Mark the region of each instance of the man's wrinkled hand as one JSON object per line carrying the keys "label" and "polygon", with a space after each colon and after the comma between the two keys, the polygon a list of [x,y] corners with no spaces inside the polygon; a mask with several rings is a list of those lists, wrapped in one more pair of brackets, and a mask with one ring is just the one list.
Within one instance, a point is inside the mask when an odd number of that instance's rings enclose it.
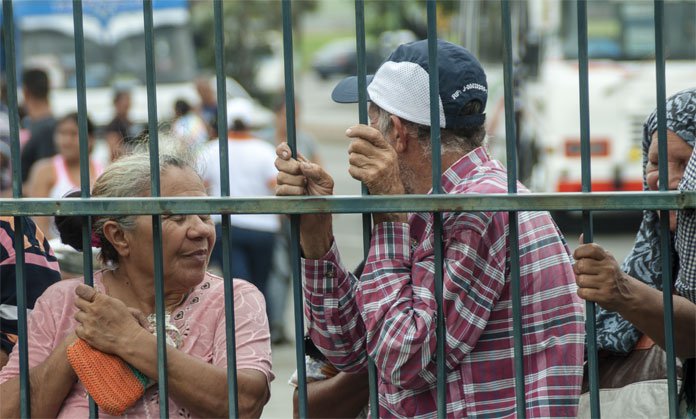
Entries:
{"label": "man's wrinkled hand", "polygon": [[356,125],[346,130],[346,136],[352,139],[351,143],[348,149],[349,157],[349,174],[355,179],[364,183],[371,195],[391,195],[404,193],[404,188],[399,173],[398,157],[395,150],[377,129],[364,125]]}
{"label": "man's wrinkled hand", "polygon": [[276,196],[300,196],[304,195],[315,196],[325,196],[333,194],[334,181],[331,176],[318,165],[309,161],[303,156],[299,154],[297,159],[292,158],[291,151],[287,143],[282,143],[276,147],[277,159],[276,157],[275,165],[278,170],[276,192]]}

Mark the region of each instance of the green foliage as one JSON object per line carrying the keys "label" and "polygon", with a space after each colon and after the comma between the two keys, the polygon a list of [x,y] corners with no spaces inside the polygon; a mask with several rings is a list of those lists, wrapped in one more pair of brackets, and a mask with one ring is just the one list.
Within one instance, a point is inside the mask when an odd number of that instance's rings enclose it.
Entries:
{"label": "green foliage", "polygon": [[[273,54],[273,37],[282,32],[282,17],[281,2],[277,0],[224,0],[223,3],[225,43],[225,69],[226,75],[233,77],[253,95],[260,93],[254,84],[254,77],[260,60]],[[198,63],[202,69],[211,71],[215,68],[213,3],[208,0],[197,0],[191,2],[192,25]],[[294,0],[292,4],[292,20],[295,43],[301,42],[302,30],[300,16],[317,8],[318,0]]]}
{"label": "green foliage", "polygon": [[[406,29],[412,31],[418,39],[425,39],[427,36],[427,21],[426,2],[422,0],[365,0],[366,32],[373,36],[378,37],[380,33],[386,31]],[[459,11],[459,0],[444,0],[437,2],[438,18],[438,26],[446,25],[452,15]]]}

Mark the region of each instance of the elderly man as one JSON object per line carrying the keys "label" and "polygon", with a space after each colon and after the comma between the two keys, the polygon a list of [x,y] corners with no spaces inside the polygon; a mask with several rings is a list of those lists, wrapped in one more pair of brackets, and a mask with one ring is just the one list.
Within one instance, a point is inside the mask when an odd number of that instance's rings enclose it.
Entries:
{"label": "elderly man", "polygon": [[[361,278],[354,278],[341,264],[329,213],[301,216],[304,288],[310,337],[331,362],[345,373],[364,370],[368,355],[375,360],[379,376],[379,416],[434,417],[436,413],[436,316],[433,217],[430,213],[398,214],[374,214],[373,237]],[[515,416],[510,256],[508,242],[509,216],[504,212],[444,212],[443,217],[443,251],[446,378],[446,407],[448,416]],[[583,308],[577,296],[569,249],[547,212],[519,212],[518,218],[526,409],[527,417],[575,417],[582,375],[584,334]],[[430,115],[427,41],[419,41],[398,47],[368,82],[370,126],[358,125],[348,128],[350,175],[366,184],[372,195],[428,193],[431,187]],[[490,158],[484,146],[487,81],[481,65],[468,50],[450,43],[438,40],[439,108],[442,143],[442,188],[446,194],[478,194],[507,193],[505,167]],[[334,181],[318,166],[301,158],[292,160],[287,144],[277,147],[278,195],[331,195]],[[339,102],[357,102],[356,78],[348,78],[335,87],[332,97]],[[528,192],[519,184],[520,193]]]}

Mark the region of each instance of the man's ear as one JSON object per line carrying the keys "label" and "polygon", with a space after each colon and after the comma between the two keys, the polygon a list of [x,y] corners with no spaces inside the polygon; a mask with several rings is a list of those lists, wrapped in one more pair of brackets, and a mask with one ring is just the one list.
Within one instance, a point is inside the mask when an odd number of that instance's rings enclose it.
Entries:
{"label": "man's ear", "polygon": [[121,227],[114,221],[107,221],[103,227],[103,231],[105,239],[109,241],[121,257],[125,257],[129,255],[130,251],[130,247],[125,233]]}
{"label": "man's ear", "polygon": [[393,146],[397,153],[402,153],[406,152],[408,148],[409,136],[408,132],[404,124],[400,118],[394,115],[391,115],[392,129],[392,133],[394,140]]}

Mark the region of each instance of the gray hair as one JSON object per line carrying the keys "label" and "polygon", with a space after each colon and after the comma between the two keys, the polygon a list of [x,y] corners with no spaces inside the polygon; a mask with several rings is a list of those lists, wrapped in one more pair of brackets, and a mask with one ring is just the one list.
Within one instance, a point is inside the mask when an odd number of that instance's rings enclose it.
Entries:
{"label": "gray hair", "polygon": [[[441,141],[441,154],[454,153],[461,154],[465,154],[485,144],[486,134],[484,125],[459,129],[441,129],[440,135]],[[431,158],[432,152],[432,145],[430,135],[430,127],[425,125],[418,124],[401,118],[403,124],[408,134],[417,139],[424,151],[425,158]],[[370,105],[377,113],[377,120],[376,124],[377,128],[381,133],[385,133],[393,127],[391,118],[391,114],[380,107],[371,101]],[[462,115],[476,114],[481,112],[481,104],[477,101],[470,101],[462,110]]]}
{"label": "gray hair", "polygon": [[[119,198],[124,197],[145,197],[150,195],[151,188],[150,171],[150,158],[148,148],[148,136],[143,136],[135,146],[130,154],[125,155],[109,165],[103,173],[96,181],[92,190],[92,197],[98,197]],[[160,133],[158,142],[159,148],[159,159],[160,175],[169,167],[184,168],[190,168],[200,176],[200,172],[193,152],[169,133]],[[101,243],[100,261],[109,269],[116,269],[118,260],[118,253],[112,244],[105,238],[103,229],[106,222],[115,221],[121,229],[128,231],[135,228],[136,215],[116,215],[95,218],[93,225],[93,233]]]}

